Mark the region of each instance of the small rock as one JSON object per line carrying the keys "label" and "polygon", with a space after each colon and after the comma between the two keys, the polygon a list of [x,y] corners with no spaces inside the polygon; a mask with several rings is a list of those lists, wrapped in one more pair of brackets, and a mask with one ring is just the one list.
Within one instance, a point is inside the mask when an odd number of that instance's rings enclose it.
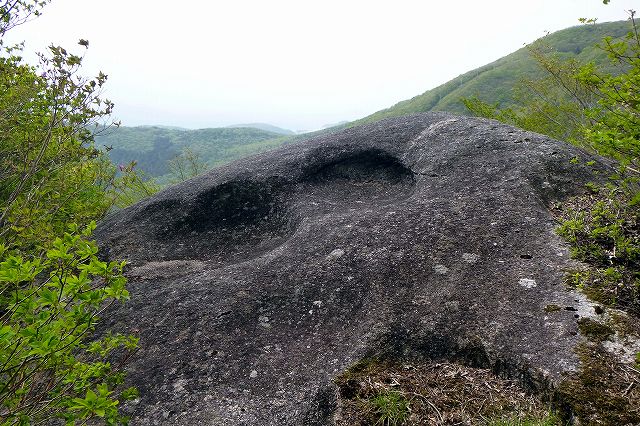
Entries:
{"label": "small rock", "polygon": [[335,249],[327,256],[327,260],[332,260],[337,259],[341,257],[345,254],[345,251],[341,249]]}
{"label": "small rock", "polygon": [[185,386],[187,383],[188,382],[184,379],[178,379],[177,381],[173,383],[173,387],[175,392],[180,393],[185,391]]}
{"label": "small rock", "polygon": [[528,279],[524,278],[519,280],[519,285],[526,288],[532,288],[537,287],[537,284],[535,280],[533,279]]}
{"label": "small rock", "polygon": [[433,269],[437,274],[444,275],[448,273],[449,271],[449,269],[445,266],[440,264],[436,264]]}
{"label": "small rock", "polygon": [[470,253],[463,253],[462,257],[465,262],[472,264],[474,264],[479,260],[480,256],[476,254]]}

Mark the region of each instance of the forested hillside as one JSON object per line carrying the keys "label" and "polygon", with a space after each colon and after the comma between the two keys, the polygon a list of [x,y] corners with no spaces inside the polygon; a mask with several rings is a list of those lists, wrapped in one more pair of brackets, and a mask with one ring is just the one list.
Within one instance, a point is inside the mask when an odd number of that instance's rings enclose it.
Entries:
{"label": "forested hillside", "polygon": [[[461,75],[446,83],[408,100],[403,101],[389,108],[382,110],[352,123],[352,125],[375,121],[388,117],[427,111],[447,111],[468,115],[467,109],[460,100],[475,96],[481,96],[484,101],[491,103],[498,103],[502,106],[509,106],[513,101],[513,89],[522,78],[535,79],[543,76],[544,72],[531,56],[527,47],[523,47],[515,52],[486,65]],[[606,36],[619,37],[627,33],[629,28],[627,20],[593,25],[584,25],[573,27],[550,34],[539,40],[566,58],[574,58],[582,62],[594,61],[599,64],[606,63],[606,53],[595,46]]]}
{"label": "forested hillside", "polygon": [[138,168],[149,176],[158,177],[166,176],[171,173],[170,161],[184,152],[185,148],[189,148],[206,167],[213,167],[246,156],[279,146],[287,139],[282,134],[253,128],[219,128],[192,130],[177,129],[155,126],[143,126],[139,127],[113,127],[96,136],[96,145],[100,148],[106,149],[112,161],[117,164],[126,164],[136,160]]}

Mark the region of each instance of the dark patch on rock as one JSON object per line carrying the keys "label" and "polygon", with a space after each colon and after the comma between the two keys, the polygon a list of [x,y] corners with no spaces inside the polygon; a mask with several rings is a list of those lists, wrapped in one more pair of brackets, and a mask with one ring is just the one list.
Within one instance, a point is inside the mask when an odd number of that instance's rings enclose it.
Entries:
{"label": "dark patch on rock", "polygon": [[432,113],[391,119],[321,137],[230,164],[166,190],[105,220],[96,233],[108,257],[131,259],[131,301],[105,315],[104,326],[118,331],[139,330],[142,348],[130,367],[129,381],[140,389],[141,402],[131,409],[135,424],[331,425],[335,404],[334,378],[359,359],[378,354],[397,359],[443,359],[485,368],[517,381],[530,390],[543,392],[566,372],[578,369],[579,360],[573,350],[581,339],[573,311],[544,312],[551,305],[593,313],[593,308],[584,298],[560,285],[566,270],[576,266],[555,230],[551,205],[584,190],[584,183],[598,180],[593,171],[605,171],[611,165],[564,143],[487,120]]}
{"label": "dark patch on rock", "polygon": [[280,244],[292,232],[292,225],[288,223],[287,204],[283,197],[283,184],[276,180],[264,182],[255,182],[244,180],[225,183],[198,194],[193,204],[183,211],[180,216],[171,218],[164,228],[159,230],[156,239],[162,242],[165,249],[165,257],[171,259],[232,259],[241,254],[245,254],[245,258],[258,256]]}

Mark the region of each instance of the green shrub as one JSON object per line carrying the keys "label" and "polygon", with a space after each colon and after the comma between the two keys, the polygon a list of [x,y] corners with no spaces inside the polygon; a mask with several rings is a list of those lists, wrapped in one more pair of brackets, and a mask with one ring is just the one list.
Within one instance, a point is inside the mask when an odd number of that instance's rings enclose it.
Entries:
{"label": "green shrub", "polygon": [[[67,424],[85,423],[89,419],[100,419],[107,424],[126,423],[127,419],[120,413],[120,402],[137,396],[134,389],[123,389],[124,373],[121,367],[138,344],[135,337],[106,333],[101,338],[93,335],[101,313],[113,302],[129,298],[122,273],[123,263],[101,261],[96,256],[98,249],[90,239],[96,220],[102,218],[114,202],[115,169],[94,146],[91,128],[111,112],[114,104],[100,97],[100,91],[108,77],[102,73],[90,80],[78,75],[83,58],[57,46],[51,46],[47,55],[41,54],[39,66],[26,65],[21,56],[21,47],[4,46],[4,36],[8,30],[38,14],[47,1],[34,0],[0,1],[0,403],[0,425],[50,424],[54,418],[65,420]],[[87,41],[79,40],[83,49],[89,45]]]}
{"label": "green shrub", "polygon": [[107,334],[99,339],[86,341],[93,333],[100,314],[114,301],[127,299],[126,280],[122,274],[123,263],[100,261],[96,256],[97,246],[88,240],[94,225],[81,232],[73,225],[62,238],[56,238],[43,258],[27,258],[10,251],[0,243],[0,424],[33,424],[59,416],[71,423],[97,417],[103,418],[108,425],[126,421],[118,412],[118,401],[137,396],[133,390],[115,391],[123,383],[124,373],[107,359],[118,358],[122,361],[137,347],[137,339],[131,336]]}

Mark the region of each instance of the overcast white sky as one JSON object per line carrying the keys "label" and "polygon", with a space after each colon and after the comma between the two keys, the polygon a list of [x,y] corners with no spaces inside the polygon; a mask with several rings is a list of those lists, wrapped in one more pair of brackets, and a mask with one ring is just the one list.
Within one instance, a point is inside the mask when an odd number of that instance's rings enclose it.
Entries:
{"label": "overcast white sky", "polygon": [[295,130],[316,129],[331,123],[359,118],[430,89],[465,72],[504,56],[543,35],[545,31],[554,31],[578,24],[578,17],[596,17],[602,22],[628,18],[625,10],[640,7],[640,0],[613,0],[605,7],[600,0],[463,0],[427,1],[326,0],[318,1],[292,0],[109,0],[53,0],[40,18],[13,30],[11,37],[27,41],[27,50],[43,51],[50,42],[73,47],[79,38],[89,39],[90,47],[85,62],[85,75],[101,70],[110,75],[106,95],[116,103],[114,118],[122,120],[123,125],[160,124],[194,128],[215,127],[239,123],[264,122]]}

